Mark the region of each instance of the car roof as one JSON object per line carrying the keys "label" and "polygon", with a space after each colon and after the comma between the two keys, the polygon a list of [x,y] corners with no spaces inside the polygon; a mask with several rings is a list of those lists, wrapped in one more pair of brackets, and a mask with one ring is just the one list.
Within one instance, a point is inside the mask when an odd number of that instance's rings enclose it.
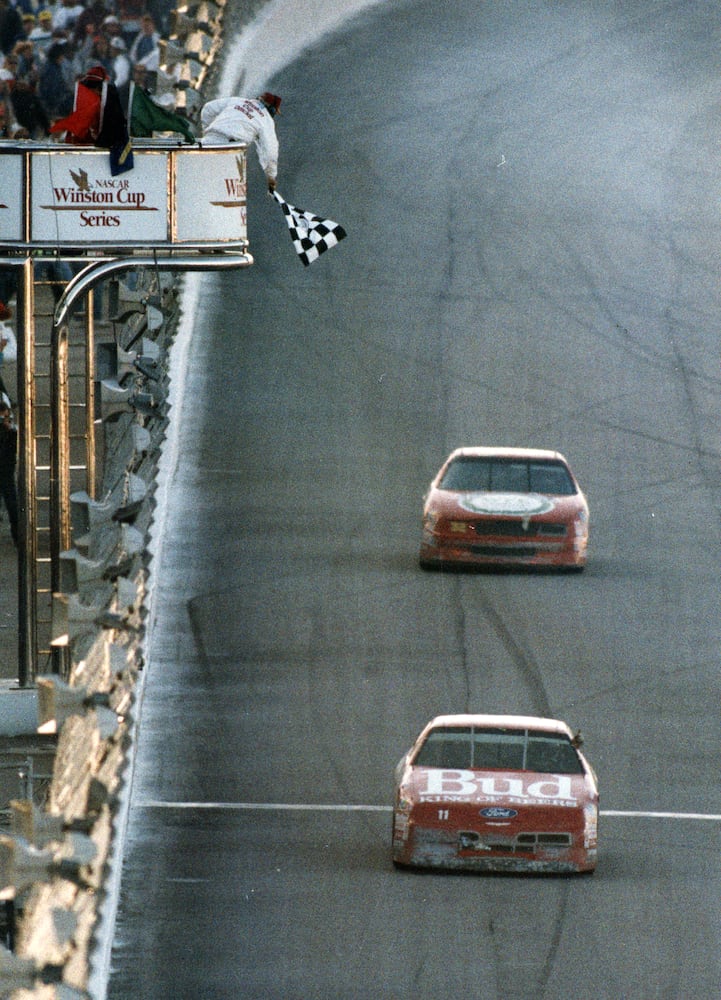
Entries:
{"label": "car roof", "polygon": [[449,455],[447,461],[460,456],[473,457],[489,457],[546,460],[560,460],[567,464],[565,457],[558,451],[549,449],[506,447],[463,446],[456,449]]}
{"label": "car roof", "polygon": [[560,733],[572,737],[573,733],[568,725],[563,721],[540,717],[516,715],[466,714],[455,714],[453,715],[441,715],[434,718],[425,727],[424,732],[436,727],[458,727],[495,728],[528,729],[546,731],[552,733]]}

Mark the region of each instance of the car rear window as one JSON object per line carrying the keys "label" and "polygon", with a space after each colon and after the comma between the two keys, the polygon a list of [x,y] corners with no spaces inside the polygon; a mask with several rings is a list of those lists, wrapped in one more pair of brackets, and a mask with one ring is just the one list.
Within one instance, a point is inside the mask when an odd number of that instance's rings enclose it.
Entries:
{"label": "car rear window", "polygon": [[452,461],[446,469],[439,484],[442,489],[464,492],[532,492],[541,494],[570,496],[576,493],[576,488],[566,466],[559,461],[503,459],[461,455]]}
{"label": "car rear window", "polygon": [[567,736],[560,734],[519,730],[464,727],[440,728],[430,731],[412,762],[416,766],[447,769],[510,770],[525,770],[545,773],[568,774],[583,774],[583,767],[576,751]]}

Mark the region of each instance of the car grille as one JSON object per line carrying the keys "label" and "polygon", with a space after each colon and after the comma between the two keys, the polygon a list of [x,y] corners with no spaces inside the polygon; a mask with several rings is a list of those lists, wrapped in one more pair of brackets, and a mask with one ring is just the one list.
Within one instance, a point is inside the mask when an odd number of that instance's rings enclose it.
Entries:
{"label": "car grille", "polygon": [[519,833],[514,840],[502,840],[494,841],[473,831],[460,831],[458,835],[459,847],[463,850],[487,850],[496,853],[504,853],[513,854],[518,851],[525,852],[533,852],[545,849],[569,849],[572,845],[572,835],[565,833]]}
{"label": "car grille", "polygon": [[538,555],[538,548],[531,546],[511,545],[499,546],[470,544],[465,548],[474,554],[488,557],[503,556],[507,557],[512,556],[519,558],[530,558]]}
{"label": "car grille", "polygon": [[468,522],[468,526],[479,536],[494,537],[500,536],[525,538],[542,537],[565,537],[567,529],[565,524],[559,523],[526,521],[518,519],[491,519]]}
{"label": "car grille", "polygon": [[548,833],[522,833],[517,836],[517,844],[519,848],[529,849],[533,849],[537,847],[566,847],[571,846],[572,839],[570,834]]}

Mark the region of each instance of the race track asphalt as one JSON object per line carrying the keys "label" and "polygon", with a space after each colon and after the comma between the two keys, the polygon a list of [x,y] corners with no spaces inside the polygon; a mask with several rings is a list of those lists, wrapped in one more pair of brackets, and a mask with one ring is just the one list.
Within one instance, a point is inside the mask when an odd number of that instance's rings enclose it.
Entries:
{"label": "race track asphalt", "polygon": [[[719,353],[718,50],[721,16],[712,4],[639,2],[479,4],[470,0],[391,0],[316,46],[269,82],[283,100],[280,190],[289,201],[343,223],[349,238],[306,270],[295,257],[281,216],[252,164],[249,221],[253,268],[199,282],[162,547],[108,998],[201,998],[207,1000],[359,1000],[475,997],[481,1000],[671,1000],[717,996],[721,979],[718,781],[720,489]],[[419,875],[392,870],[389,843],[393,767],[429,716],[454,711],[504,711],[557,716],[582,729],[601,786],[601,859],[596,875],[573,880]],[[590,500],[592,553],[584,574],[423,574],[417,565],[421,500],[427,484],[450,448],[466,443],[556,447],[567,455]]]}

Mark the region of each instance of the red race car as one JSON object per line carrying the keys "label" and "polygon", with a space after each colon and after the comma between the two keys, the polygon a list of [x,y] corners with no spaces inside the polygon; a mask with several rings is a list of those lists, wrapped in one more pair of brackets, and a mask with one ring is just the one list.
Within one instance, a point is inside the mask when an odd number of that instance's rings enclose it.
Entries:
{"label": "red race car", "polygon": [[464,564],[493,565],[524,565],[544,567],[564,567],[581,571],[586,564],[589,526],[588,504],[565,458],[557,451],[534,449],[466,447],[452,452],[431,484],[424,503],[420,564],[425,569]]}
{"label": "red race car", "polygon": [[561,721],[533,717],[496,715],[447,715],[432,719],[397,766],[392,839],[392,862],[397,866],[494,871],[565,873],[594,871],[597,861],[598,793],[595,773],[579,749],[582,738]]}

